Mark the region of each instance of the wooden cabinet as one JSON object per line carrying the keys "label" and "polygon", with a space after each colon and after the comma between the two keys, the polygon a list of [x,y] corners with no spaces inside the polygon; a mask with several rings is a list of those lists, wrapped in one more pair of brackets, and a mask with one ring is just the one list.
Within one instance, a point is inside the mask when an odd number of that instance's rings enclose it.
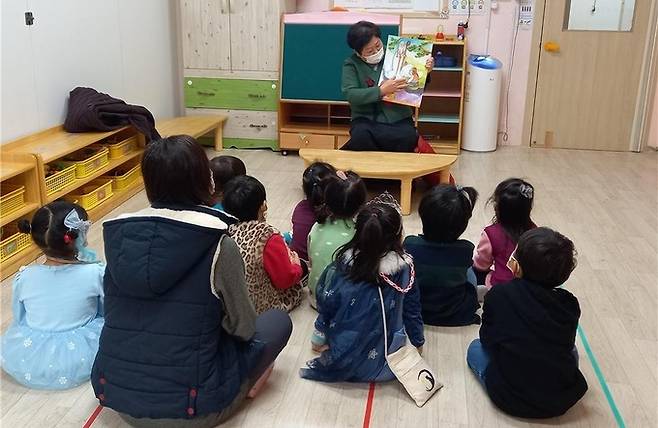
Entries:
{"label": "wooden cabinet", "polygon": [[230,110],[224,129],[224,147],[253,148],[278,148],[277,118],[266,123],[253,122],[250,115],[245,128],[245,116],[238,111],[276,112],[278,108],[279,89],[280,27],[280,14],[294,12],[296,4],[295,0],[272,0],[264,1],[242,0],[179,0],[180,42],[183,52],[182,58],[184,103],[187,114],[224,114]]}
{"label": "wooden cabinet", "polygon": [[276,72],[279,67],[280,48],[279,43],[279,16],[283,13],[294,11],[296,1],[286,0],[253,1],[249,0],[179,0],[181,31],[181,44],[183,51],[183,69],[199,69],[235,71],[263,71]]}
{"label": "wooden cabinet", "polygon": [[230,40],[231,56],[231,70],[255,70],[276,72],[278,70],[280,53],[279,42],[280,38],[278,18],[282,12],[282,2],[271,0],[256,2],[252,0],[230,0],[230,10],[231,34]]}
{"label": "wooden cabinet", "polygon": [[230,70],[231,65],[230,44],[230,29],[228,9],[229,1],[207,0],[182,0],[180,4],[180,22],[182,30],[181,41],[184,68],[199,69],[215,69]]}
{"label": "wooden cabinet", "polygon": [[304,148],[329,149],[335,149],[335,137],[332,135],[310,134],[301,132],[297,133],[281,132],[279,145],[282,150],[298,150]]}

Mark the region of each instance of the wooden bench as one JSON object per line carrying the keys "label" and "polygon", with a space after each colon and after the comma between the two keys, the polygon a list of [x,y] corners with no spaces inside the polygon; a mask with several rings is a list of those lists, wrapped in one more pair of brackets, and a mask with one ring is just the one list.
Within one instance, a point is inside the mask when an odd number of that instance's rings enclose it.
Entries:
{"label": "wooden bench", "polygon": [[411,211],[411,203],[412,183],[413,179],[439,171],[441,183],[449,183],[450,177],[450,167],[457,160],[457,156],[453,155],[406,153],[376,152],[362,152],[325,149],[300,149],[299,154],[308,166],[312,162],[320,161],[328,163],[341,170],[351,170],[365,178],[401,180],[400,202],[403,215],[409,215]]}
{"label": "wooden bench", "polygon": [[212,116],[191,116],[179,117],[158,121],[156,123],[156,128],[162,137],[166,137],[180,134],[189,135],[195,138],[200,137],[214,131],[214,146],[216,151],[221,151],[223,147],[222,129],[227,117],[218,115]]}

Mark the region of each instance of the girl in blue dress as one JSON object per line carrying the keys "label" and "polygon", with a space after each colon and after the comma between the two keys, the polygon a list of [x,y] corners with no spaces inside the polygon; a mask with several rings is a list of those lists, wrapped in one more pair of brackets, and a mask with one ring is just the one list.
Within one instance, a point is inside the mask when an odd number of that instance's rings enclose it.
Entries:
{"label": "girl in blue dress", "polygon": [[1,360],[2,368],[18,382],[30,388],[49,389],[65,389],[75,387],[89,380],[91,369],[99,344],[100,333],[103,325],[103,285],[104,265],[94,261],[96,255],[86,248],[86,235],[90,225],[86,211],[76,204],[64,201],[56,201],[37,210],[32,221],[22,220],[19,224],[20,231],[29,234],[46,256],[46,262],[23,267],[15,276],[13,286],[13,322],[2,338]]}
{"label": "girl in blue dress", "polygon": [[[395,378],[386,362],[385,353],[395,352],[404,344],[406,335],[411,343],[421,351],[424,340],[419,291],[414,284],[415,279],[413,259],[402,250],[402,221],[399,213],[393,204],[382,202],[371,202],[359,212],[356,218],[355,237],[337,251],[335,261],[326,268],[319,280],[317,290],[317,306],[319,314],[316,320],[312,343],[315,350],[322,352],[320,356],[308,362],[301,372],[303,378],[329,382],[345,381],[354,382],[389,381]],[[387,321],[389,349],[385,351],[380,299],[377,288],[382,290]]]}

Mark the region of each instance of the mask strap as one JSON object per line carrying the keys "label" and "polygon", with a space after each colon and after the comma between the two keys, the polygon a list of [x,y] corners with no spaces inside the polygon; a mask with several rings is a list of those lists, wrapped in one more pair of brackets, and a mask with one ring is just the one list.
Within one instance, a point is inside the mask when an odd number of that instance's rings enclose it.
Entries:
{"label": "mask strap", "polygon": [[465,197],[468,202],[472,210],[473,206],[471,199],[467,192],[465,192],[462,186],[458,185],[456,186],[455,186],[457,191],[462,195],[465,196]]}
{"label": "mask strap", "polygon": [[97,260],[97,256],[95,252],[86,247],[86,236],[91,224],[91,222],[87,220],[82,220],[76,210],[72,209],[67,215],[64,220],[64,224],[70,231],[75,230],[79,231],[78,236],[75,242],[78,253],[77,257],[79,261],[89,262],[93,262]]}

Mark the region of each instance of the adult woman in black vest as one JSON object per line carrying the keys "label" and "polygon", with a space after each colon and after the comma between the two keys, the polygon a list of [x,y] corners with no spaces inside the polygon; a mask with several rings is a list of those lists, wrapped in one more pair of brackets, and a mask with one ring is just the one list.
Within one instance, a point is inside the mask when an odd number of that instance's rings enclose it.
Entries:
{"label": "adult woman in black vest", "polygon": [[253,386],[269,369],[291,334],[291,320],[285,312],[273,310],[256,317],[247,293],[242,260],[236,244],[226,234],[227,225],[235,220],[207,206],[212,203],[213,187],[208,159],[203,150],[192,137],[175,136],[149,143],[142,161],[142,170],[150,208],[103,223],[107,268],[104,280],[105,300],[105,323],[92,373],[92,385],[101,405],[115,410],[130,424],[136,426],[215,426],[234,412]]}

